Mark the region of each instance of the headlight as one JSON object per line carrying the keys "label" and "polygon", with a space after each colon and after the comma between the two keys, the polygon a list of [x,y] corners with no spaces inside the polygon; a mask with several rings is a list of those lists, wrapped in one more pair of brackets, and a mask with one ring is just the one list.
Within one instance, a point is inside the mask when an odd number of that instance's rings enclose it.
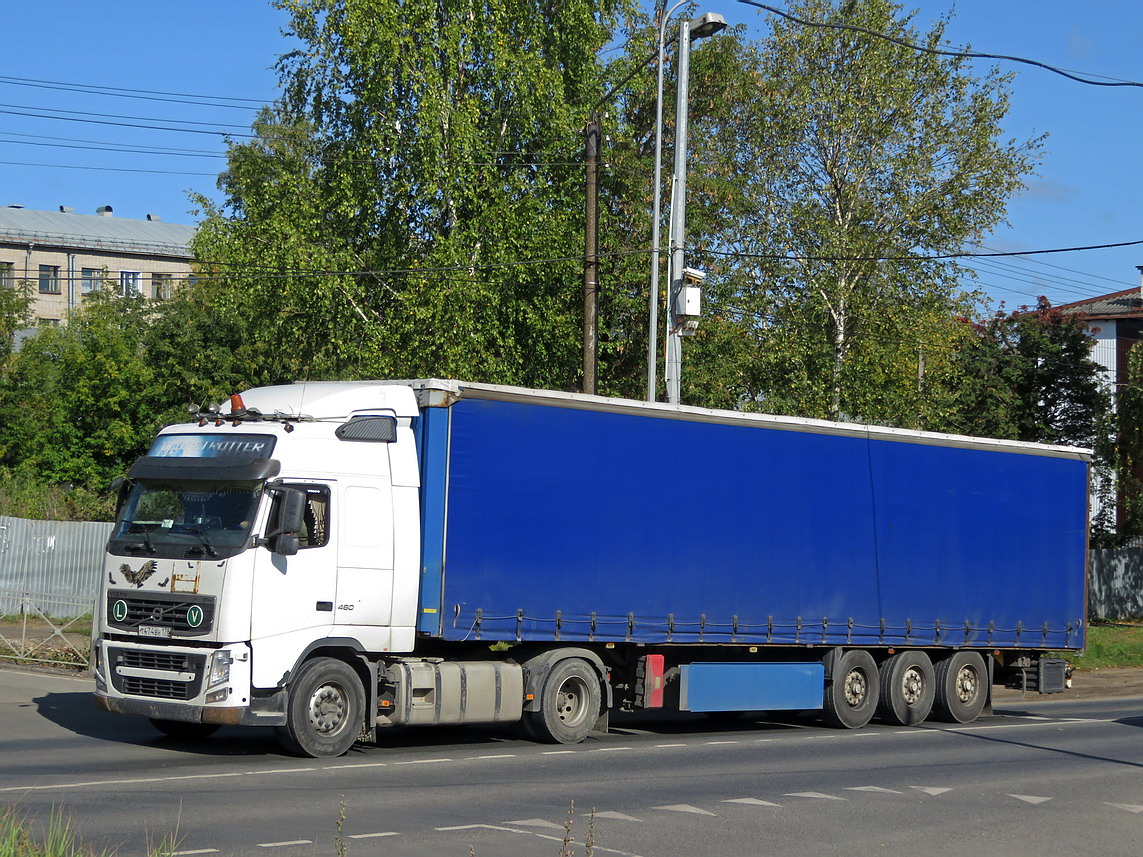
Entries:
{"label": "headlight", "polygon": [[217,651],[212,654],[209,671],[207,687],[212,688],[218,685],[228,682],[230,678],[230,669],[233,658],[232,653],[225,651]]}

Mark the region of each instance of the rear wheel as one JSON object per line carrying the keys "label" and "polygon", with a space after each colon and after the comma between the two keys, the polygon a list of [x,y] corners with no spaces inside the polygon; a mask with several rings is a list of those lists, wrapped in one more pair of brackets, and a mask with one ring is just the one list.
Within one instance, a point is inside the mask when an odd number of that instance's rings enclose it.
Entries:
{"label": "rear wheel", "polygon": [[155,728],[166,736],[179,741],[195,741],[207,738],[220,728],[217,724],[165,720],[151,717],[150,721]]}
{"label": "rear wheel", "polygon": [[570,658],[556,663],[548,674],[541,690],[538,711],[525,712],[524,727],[528,733],[539,740],[551,743],[572,744],[582,742],[590,732],[600,713],[601,693],[599,676],[591,665],[582,659]]}
{"label": "rear wheel", "polygon": [[922,651],[906,651],[891,656],[880,667],[881,690],[877,714],[886,722],[898,725],[911,726],[920,724],[928,717],[933,707],[935,690],[934,668],[928,655]]}
{"label": "rear wheel", "polygon": [[364,713],[364,693],[358,674],[346,663],[332,658],[322,657],[303,663],[291,685],[287,706],[287,724],[278,728],[279,740],[287,751],[295,755],[315,757],[333,757],[345,754],[355,742],[362,729]]}
{"label": "rear wheel", "polygon": [[978,652],[956,652],[935,664],[935,697],[933,710],[935,718],[947,722],[967,723],[976,719],[984,709],[988,695],[987,673],[983,659]]}
{"label": "rear wheel", "polygon": [[876,664],[869,653],[861,650],[853,650],[843,653],[834,666],[832,678],[824,692],[822,719],[829,725],[842,728],[859,728],[868,723],[876,710],[879,686],[879,676]]}

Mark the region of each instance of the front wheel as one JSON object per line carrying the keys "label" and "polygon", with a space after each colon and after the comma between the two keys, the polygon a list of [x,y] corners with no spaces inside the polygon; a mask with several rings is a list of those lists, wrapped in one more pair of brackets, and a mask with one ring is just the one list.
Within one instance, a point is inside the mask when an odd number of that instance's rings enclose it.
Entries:
{"label": "front wheel", "polygon": [[339,660],[323,657],[303,663],[289,689],[286,726],[278,727],[278,739],[287,751],[295,755],[321,758],[344,755],[354,743],[362,730],[364,713],[364,692],[358,675],[350,666]]}
{"label": "front wheel", "polygon": [[599,676],[591,665],[582,659],[570,658],[558,662],[554,665],[545,680],[541,692],[539,708],[533,712],[525,712],[524,725],[527,732],[538,739],[549,743],[570,744],[579,743],[587,737],[600,714],[601,692]]}
{"label": "front wheel", "polygon": [[875,662],[869,653],[861,650],[852,650],[844,653],[837,661],[832,672],[832,678],[825,688],[823,704],[823,720],[830,725],[842,728],[860,728],[869,722],[876,709],[879,692],[879,673]]}

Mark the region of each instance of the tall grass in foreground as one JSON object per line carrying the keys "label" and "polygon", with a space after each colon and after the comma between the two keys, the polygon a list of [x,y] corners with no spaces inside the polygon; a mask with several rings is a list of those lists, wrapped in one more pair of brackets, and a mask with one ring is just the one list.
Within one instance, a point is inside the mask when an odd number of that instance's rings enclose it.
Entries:
{"label": "tall grass in foreground", "polygon": [[[36,837],[28,820],[14,809],[10,807],[0,810],[0,857],[110,857],[109,852],[84,844],[73,830],[70,821],[60,810],[53,808],[46,829],[41,837]],[[177,833],[164,835],[157,845],[148,843],[147,857],[169,857],[177,849],[179,839]]]}

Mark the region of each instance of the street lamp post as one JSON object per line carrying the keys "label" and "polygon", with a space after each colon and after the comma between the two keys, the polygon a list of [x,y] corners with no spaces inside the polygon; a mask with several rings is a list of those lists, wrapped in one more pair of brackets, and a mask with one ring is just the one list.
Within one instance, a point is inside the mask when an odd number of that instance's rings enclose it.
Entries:
{"label": "street lamp post", "polygon": [[[720,14],[708,13],[700,17],[680,23],[676,109],[675,164],[672,190],[671,219],[668,243],[671,252],[670,283],[668,291],[668,323],[665,373],[668,401],[677,404],[679,400],[679,379],[681,367],[681,341],[675,303],[682,284],[684,268],[683,247],[685,235],[685,183],[690,44],[693,40],[715,34],[728,26]],[[661,19],[659,28],[656,133],[652,225],[652,254],[648,356],[648,401],[656,401],[656,386],[659,258],[661,250],[660,241],[662,143],[663,61],[666,25],[671,15],[688,0],[680,0]]]}

